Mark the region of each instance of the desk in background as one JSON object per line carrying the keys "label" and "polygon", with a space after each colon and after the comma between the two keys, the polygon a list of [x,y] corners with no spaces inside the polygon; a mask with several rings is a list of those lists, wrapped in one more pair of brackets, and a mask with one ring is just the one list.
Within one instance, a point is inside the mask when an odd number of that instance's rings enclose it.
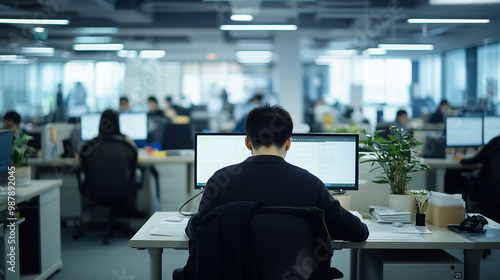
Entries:
{"label": "desk in background", "polygon": [[[500,249],[500,225],[490,220],[490,225],[486,226],[489,233],[483,236],[478,235],[474,238],[470,238],[466,235],[460,235],[445,228],[441,228],[428,224],[426,226],[433,234],[422,234],[423,240],[368,240],[362,243],[348,242],[337,240],[332,242],[332,245],[335,250],[346,249],[351,249],[351,279],[356,279],[358,272],[358,254],[359,250],[372,249],[460,249],[464,251],[465,280],[480,280],[480,264],[483,249]],[[161,263],[163,248],[180,249],[188,249],[188,237],[162,236],[150,235],[149,232],[159,225],[164,218],[172,216],[177,216],[178,212],[156,212],[141,228],[130,240],[129,244],[131,248],[142,249],[147,249],[150,256],[150,280],[158,280],[162,279],[162,270]],[[172,225],[172,228],[179,230],[185,228],[184,224]]]}
{"label": "desk in background", "polygon": [[[179,208],[179,203],[185,201],[191,196],[194,189],[194,155],[185,155],[161,157],[156,157],[148,156],[140,151],[139,154],[139,164],[145,167],[144,178],[144,187],[139,190],[137,199],[138,203],[138,210],[151,214],[156,210],[156,188],[151,173],[151,167],[154,166],[158,170],[160,183],[160,207],[164,210],[174,210]],[[55,178],[64,180],[61,189],[61,200],[62,218],[77,218],[81,217],[82,204],[77,181],[75,174],[71,173],[71,168],[78,166],[78,160],[74,158],[58,158],[50,160],[45,160],[41,158],[29,159],[29,165],[33,167],[34,178],[41,179]]]}
{"label": "desk in background", "polygon": [[[18,268],[22,272],[21,279],[40,280],[49,278],[52,274],[61,269],[63,265],[61,257],[61,244],[59,188],[62,184],[62,180],[32,180],[30,186],[22,187],[16,187],[16,205],[20,207],[21,216],[26,219],[19,227],[19,241],[20,259],[16,260]],[[0,212],[6,211],[7,207],[7,202],[3,199],[0,205]],[[23,273],[27,268],[29,272]]]}
{"label": "desk in background", "polygon": [[446,169],[481,169],[481,164],[469,166],[463,165],[456,161],[451,158],[445,158],[441,159],[435,158],[422,158],[423,162],[427,164],[434,170],[435,174],[434,190],[440,192],[445,192],[445,179]]}

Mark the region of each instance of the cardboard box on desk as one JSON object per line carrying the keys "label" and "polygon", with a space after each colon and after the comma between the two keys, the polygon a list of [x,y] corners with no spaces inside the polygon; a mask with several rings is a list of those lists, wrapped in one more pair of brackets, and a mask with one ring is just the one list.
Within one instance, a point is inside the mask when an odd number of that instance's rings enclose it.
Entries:
{"label": "cardboard box on desk", "polygon": [[464,219],[465,212],[463,206],[438,206],[430,203],[426,211],[425,215],[426,219],[426,223],[429,223],[439,227],[446,227],[450,224],[460,224]]}

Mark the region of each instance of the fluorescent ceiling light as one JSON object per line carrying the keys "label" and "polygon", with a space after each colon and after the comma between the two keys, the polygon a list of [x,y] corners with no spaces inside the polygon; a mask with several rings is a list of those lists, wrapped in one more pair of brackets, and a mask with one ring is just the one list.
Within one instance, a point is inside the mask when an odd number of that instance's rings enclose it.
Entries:
{"label": "fluorescent ceiling light", "polygon": [[273,54],[271,51],[237,51],[235,54],[237,58],[264,58],[268,59],[272,58]]}
{"label": "fluorescent ceiling light", "polygon": [[86,43],[111,43],[113,39],[112,37],[106,36],[79,36],[74,38],[74,42],[83,44]]}
{"label": "fluorescent ceiling light", "polygon": [[252,15],[242,14],[234,14],[236,15],[232,15],[230,19],[233,21],[251,21],[253,20],[253,16]]}
{"label": "fluorescent ceiling light", "polygon": [[142,52],[141,50],[139,54],[140,58],[163,58],[165,55],[165,51],[163,50],[143,50]]}
{"label": "fluorescent ceiling light", "polygon": [[245,64],[267,64],[271,62],[272,61],[271,58],[238,58],[237,61],[238,63]]}
{"label": "fluorescent ceiling light", "polygon": [[407,22],[410,23],[419,23],[423,24],[428,23],[437,23],[454,24],[458,24],[462,23],[469,24],[484,23],[488,23],[491,21],[488,19],[408,19]]}
{"label": "fluorescent ceiling light", "polygon": [[434,46],[431,44],[379,44],[378,47],[387,50],[433,50]]}
{"label": "fluorescent ceiling light", "polygon": [[74,50],[79,51],[116,51],[121,50],[125,47],[124,46],[123,44],[75,44],[73,47]]}
{"label": "fluorescent ceiling light", "polygon": [[11,24],[22,24],[43,25],[67,25],[69,24],[69,20],[63,19],[10,19],[0,18],[0,23]]}
{"label": "fluorescent ceiling light", "polygon": [[0,55],[0,61],[10,61],[24,58],[24,56],[14,55]]}
{"label": "fluorescent ceiling light", "polygon": [[54,48],[48,47],[23,47],[21,50],[22,53],[29,54],[54,54]]}
{"label": "fluorescent ceiling light", "polygon": [[367,54],[372,55],[385,55],[387,54],[387,50],[386,49],[378,48],[368,48],[366,51]]}
{"label": "fluorescent ceiling light", "polygon": [[297,30],[297,26],[295,25],[220,25],[220,30],[230,31],[232,30],[249,31],[253,31],[257,30],[258,31],[262,30],[271,31],[275,30],[278,31],[292,31]]}
{"label": "fluorescent ceiling light", "polygon": [[428,2],[432,5],[456,5],[475,4],[481,4],[496,3],[500,3],[500,0],[431,0]]}
{"label": "fluorescent ceiling light", "polygon": [[103,34],[115,34],[118,32],[118,28],[112,27],[83,27],[79,28],[74,28],[70,30],[78,34],[86,34],[90,35]]}
{"label": "fluorescent ceiling light", "polygon": [[137,51],[133,50],[121,50],[117,52],[117,54],[118,56],[124,58],[136,58],[138,55]]}
{"label": "fluorescent ceiling light", "polygon": [[41,33],[43,33],[45,30],[45,28],[41,27],[35,27],[34,30],[34,32]]}
{"label": "fluorescent ceiling light", "polygon": [[328,50],[325,52],[327,55],[334,56],[352,56],[357,54],[357,51],[352,49],[348,49],[346,50]]}

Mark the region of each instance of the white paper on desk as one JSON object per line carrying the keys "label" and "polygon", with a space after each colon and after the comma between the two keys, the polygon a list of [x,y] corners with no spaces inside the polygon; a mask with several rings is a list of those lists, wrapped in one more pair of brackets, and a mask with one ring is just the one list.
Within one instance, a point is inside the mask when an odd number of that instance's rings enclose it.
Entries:
{"label": "white paper on desk", "polygon": [[182,224],[187,225],[189,218],[186,218],[173,216],[172,217],[168,217],[163,219],[160,223],[161,224],[167,224],[169,225],[174,224],[179,225],[177,224]]}
{"label": "white paper on desk", "polygon": [[370,233],[368,239],[369,240],[422,240],[423,242],[424,238],[420,234],[404,233],[399,233],[392,230],[392,225],[386,224],[378,224],[372,221],[368,221],[367,224]]}
{"label": "white paper on desk", "polygon": [[360,219],[362,219],[362,215],[357,211],[349,211],[349,212]]}
{"label": "white paper on desk", "polygon": [[169,228],[161,227],[157,227],[155,228],[148,233],[151,235],[170,236],[181,237],[186,237],[184,228]]}
{"label": "white paper on desk", "polygon": [[392,227],[392,231],[399,233],[420,234],[431,234],[432,232],[423,226],[415,227],[417,226],[410,225],[406,225],[402,227]]}

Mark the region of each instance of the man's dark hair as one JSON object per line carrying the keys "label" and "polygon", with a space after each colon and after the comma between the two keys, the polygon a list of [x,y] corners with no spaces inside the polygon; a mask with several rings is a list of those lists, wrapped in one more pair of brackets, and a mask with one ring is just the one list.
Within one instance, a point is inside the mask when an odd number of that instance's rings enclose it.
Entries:
{"label": "man's dark hair", "polygon": [[124,101],[128,103],[129,101],[130,100],[126,97],[122,97],[118,100],[120,100],[120,102]]}
{"label": "man's dark hair", "polygon": [[408,115],[406,110],[398,110],[396,114],[396,118],[397,118],[404,115]]}
{"label": "man's dark hair", "polygon": [[148,102],[152,101],[153,102],[157,104],[158,104],[158,102],[156,98],[157,97],[152,96],[148,98]]}
{"label": "man's dark hair", "polygon": [[440,101],[439,107],[443,106],[444,105],[449,105],[448,101],[445,99],[444,99]]}
{"label": "man's dark hair", "polygon": [[13,111],[10,111],[6,113],[3,118],[5,120],[12,120],[15,124],[19,125],[21,122],[21,117],[17,112]]}
{"label": "man's dark hair", "polygon": [[293,123],[290,114],[280,106],[270,106],[268,103],[255,108],[247,115],[246,122],[246,134],[249,138],[254,148],[257,149],[263,146],[269,147],[269,146],[274,145],[277,147],[282,147],[291,136],[293,128]]}

